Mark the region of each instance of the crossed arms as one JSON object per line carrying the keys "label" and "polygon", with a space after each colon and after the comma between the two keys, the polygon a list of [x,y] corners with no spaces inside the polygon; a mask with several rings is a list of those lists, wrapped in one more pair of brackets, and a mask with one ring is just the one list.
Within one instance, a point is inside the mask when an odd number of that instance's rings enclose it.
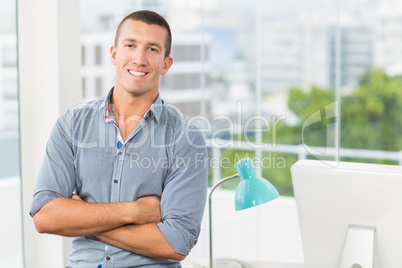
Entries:
{"label": "crossed arms", "polygon": [[100,239],[104,242],[123,249],[129,251],[149,257],[174,259],[179,261],[183,260],[186,256],[176,253],[169,244],[164,237],[156,224],[161,221],[160,204],[159,198],[152,196],[144,197],[132,202],[104,203],[89,203],[84,201],[77,195],[72,195],[71,199],[62,197],[54,199],[43,206],[33,217],[36,229],[40,233],[46,233],[67,236],[78,236],[93,235]]}

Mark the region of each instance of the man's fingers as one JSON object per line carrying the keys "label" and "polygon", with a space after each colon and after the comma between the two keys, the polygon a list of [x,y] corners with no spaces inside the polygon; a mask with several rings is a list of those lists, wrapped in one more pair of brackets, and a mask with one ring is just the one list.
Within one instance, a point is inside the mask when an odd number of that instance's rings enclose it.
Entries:
{"label": "man's fingers", "polygon": [[79,201],[84,201],[78,196],[80,195],[74,194],[72,194],[71,197],[71,199]]}

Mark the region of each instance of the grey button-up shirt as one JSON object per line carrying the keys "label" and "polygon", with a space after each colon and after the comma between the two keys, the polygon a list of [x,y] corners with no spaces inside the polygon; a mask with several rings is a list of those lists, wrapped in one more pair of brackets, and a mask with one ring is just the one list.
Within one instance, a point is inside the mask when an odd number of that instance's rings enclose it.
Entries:
{"label": "grey button-up shirt", "polygon": [[[64,113],[58,120],[52,132],[46,148],[46,154],[38,178],[30,212],[32,216],[46,203],[58,197],[70,197],[74,191],[86,202],[110,202],[133,201],[144,196],[155,195],[161,198],[162,221],[157,225],[168,242],[177,253],[187,255],[195,244],[198,237],[206,199],[207,183],[207,151],[202,133],[188,124],[178,112],[164,103],[158,96],[148,112],[122,145],[113,115],[109,108],[109,97],[76,106]],[[92,236],[74,238],[67,267],[97,267],[102,263],[102,267],[130,267],[148,265],[155,267],[178,267],[180,263],[173,260],[149,258],[108,245]]]}

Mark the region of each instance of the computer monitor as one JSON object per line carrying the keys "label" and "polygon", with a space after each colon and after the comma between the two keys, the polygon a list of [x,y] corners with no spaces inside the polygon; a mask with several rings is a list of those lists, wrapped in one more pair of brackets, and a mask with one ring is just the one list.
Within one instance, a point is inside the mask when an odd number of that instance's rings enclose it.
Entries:
{"label": "computer monitor", "polygon": [[291,172],[300,225],[301,235],[306,268],[402,268],[402,166],[339,162],[324,162],[316,160],[300,160],[291,167]]}

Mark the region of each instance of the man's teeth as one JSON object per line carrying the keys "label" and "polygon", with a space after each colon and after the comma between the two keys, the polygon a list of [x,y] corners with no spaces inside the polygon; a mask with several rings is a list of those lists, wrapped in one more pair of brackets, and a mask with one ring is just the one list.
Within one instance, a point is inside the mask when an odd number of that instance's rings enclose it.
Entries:
{"label": "man's teeth", "polygon": [[130,71],[129,71],[129,73],[135,76],[143,76],[147,73],[142,72]]}

